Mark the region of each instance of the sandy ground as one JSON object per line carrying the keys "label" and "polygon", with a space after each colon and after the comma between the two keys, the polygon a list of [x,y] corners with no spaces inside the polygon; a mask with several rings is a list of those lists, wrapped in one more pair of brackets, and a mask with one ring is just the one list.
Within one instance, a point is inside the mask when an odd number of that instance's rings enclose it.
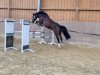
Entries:
{"label": "sandy ground", "polygon": [[[64,44],[64,46],[60,48],[54,45],[53,46],[47,45],[43,45],[45,44],[39,45],[37,42],[37,41],[31,39],[30,46],[35,52],[34,53],[27,51],[25,51],[22,55],[20,52],[20,48],[18,51],[10,49],[5,52],[3,48],[4,44],[3,39],[0,38],[0,75],[100,75],[100,48],[95,48],[84,45],[78,45]],[[19,40],[16,40],[16,47],[18,47],[20,45]]]}

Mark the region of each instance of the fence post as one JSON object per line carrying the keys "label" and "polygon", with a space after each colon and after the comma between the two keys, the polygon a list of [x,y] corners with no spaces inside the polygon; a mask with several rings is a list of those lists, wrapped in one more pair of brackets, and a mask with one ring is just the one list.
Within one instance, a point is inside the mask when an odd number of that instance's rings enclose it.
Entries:
{"label": "fence post", "polygon": [[79,21],[79,9],[80,5],[79,7],[80,3],[79,0],[77,0],[76,3],[76,21]]}
{"label": "fence post", "polygon": [[11,0],[8,0],[8,18],[11,18],[11,14],[10,12],[11,6],[11,2],[12,4]]}

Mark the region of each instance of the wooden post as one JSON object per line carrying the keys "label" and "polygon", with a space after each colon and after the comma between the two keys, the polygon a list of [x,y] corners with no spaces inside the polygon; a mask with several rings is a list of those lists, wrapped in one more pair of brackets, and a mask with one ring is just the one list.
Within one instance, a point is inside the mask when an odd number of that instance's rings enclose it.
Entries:
{"label": "wooden post", "polygon": [[80,1],[78,0],[76,2],[76,21],[79,21],[79,13]]}
{"label": "wooden post", "polygon": [[11,12],[10,7],[11,9],[11,0],[8,0],[8,18],[11,18]]}

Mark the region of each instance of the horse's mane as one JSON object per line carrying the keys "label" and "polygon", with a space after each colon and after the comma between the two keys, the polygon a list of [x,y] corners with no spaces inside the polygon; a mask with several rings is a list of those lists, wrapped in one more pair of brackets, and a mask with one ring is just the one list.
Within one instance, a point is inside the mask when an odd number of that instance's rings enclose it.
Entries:
{"label": "horse's mane", "polygon": [[48,16],[49,18],[49,15],[43,11],[40,11],[36,13],[41,14]]}

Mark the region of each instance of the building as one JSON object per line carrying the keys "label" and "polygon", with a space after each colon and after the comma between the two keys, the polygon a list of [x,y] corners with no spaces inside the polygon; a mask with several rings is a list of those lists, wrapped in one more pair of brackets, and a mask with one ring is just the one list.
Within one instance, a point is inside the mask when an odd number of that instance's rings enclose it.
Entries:
{"label": "building", "polygon": [[[71,21],[86,22],[100,22],[100,0],[41,0],[41,9],[48,13],[53,20],[58,21]],[[31,19],[32,13],[36,12],[37,10],[37,5],[39,0],[0,0],[0,17],[3,18],[8,18],[21,19],[19,18]]]}

